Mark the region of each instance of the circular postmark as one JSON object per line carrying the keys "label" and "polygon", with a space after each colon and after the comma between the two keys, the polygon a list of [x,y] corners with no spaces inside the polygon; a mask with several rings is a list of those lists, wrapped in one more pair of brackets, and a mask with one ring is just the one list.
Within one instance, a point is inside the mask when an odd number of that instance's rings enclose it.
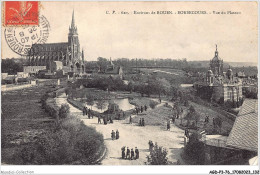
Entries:
{"label": "circular postmark", "polygon": [[50,28],[50,25],[47,19],[43,16],[39,16],[39,25],[37,26],[32,26],[14,27],[7,27],[4,32],[5,38],[8,45],[12,51],[22,56],[26,56],[28,55],[33,44],[44,44],[48,40]]}

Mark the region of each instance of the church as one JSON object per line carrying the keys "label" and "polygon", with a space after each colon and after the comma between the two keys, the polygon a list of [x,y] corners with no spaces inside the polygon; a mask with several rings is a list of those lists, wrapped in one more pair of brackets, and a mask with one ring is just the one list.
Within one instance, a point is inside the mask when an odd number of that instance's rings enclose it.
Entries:
{"label": "church", "polygon": [[197,94],[203,98],[220,103],[223,103],[227,101],[230,101],[234,103],[237,103],[241,101],[243,97],[242,92],[242,82],[240,78],[234,76],[231,68],[228,69],[227,72],[223,72],[223,61],[219,56],[219,55],[217,48],[217,44],[215,54],[212,60],[210,60],[210,67],[205,76],[202,80],[194,83],[194,86],[197,91]]}
{"label": "church", "polygon": [[84,54],[83,49],[81,52],[80,49],[80,45],[79,41],[77,28],[75,24],[74,14],[73,10],[71,25],[69,26],[68,41],[68,42],[53,43],[39,44],[33,44],[27,57],[28,61],[28,67],[32,67],[45,66],[48,71],[52,72],[56,71],[55,68],[58,64],[62,66],[57,66],[66,73],[72,72],[76,74],[83,74],[85,71],[84,58]]}

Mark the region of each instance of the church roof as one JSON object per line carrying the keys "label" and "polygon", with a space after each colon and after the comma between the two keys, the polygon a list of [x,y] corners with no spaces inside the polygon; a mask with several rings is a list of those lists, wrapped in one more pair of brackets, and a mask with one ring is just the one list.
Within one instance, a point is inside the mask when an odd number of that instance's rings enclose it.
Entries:
{"label": "church roof", "polygon": [[245,99],[240,111],[228,138],[227,143],[228,146],[245,150],[253,151],[257,152],[258,150],[258,103],[257,99]]}
{"label": "church roof", "polygon": [[107,74],[119,74],[120,66],[116,66],[113,68],[109,68],[104,72]]}
{"label": "church roof", "polygon": [[60,43],[52,43],[38,44],[34,44],[33,43],[32,48],[36,53],[43,52],[58,52],[63,51],[64,53],[66,52],[69,45],[68,46],[68,42],[62,42]]}

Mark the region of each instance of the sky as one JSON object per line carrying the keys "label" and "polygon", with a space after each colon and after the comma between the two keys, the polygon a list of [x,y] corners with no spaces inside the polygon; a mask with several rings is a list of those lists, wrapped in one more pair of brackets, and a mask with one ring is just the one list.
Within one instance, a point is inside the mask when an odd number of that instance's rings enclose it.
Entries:
{"label": "sky", "polygon": [[[180,59],[185,58],[189,61],[200,60],[208,60],[213,59],[216,45],[218,45],[219,56],[225,61],[230,62],[257,62],[258,58],[257,15],[257,2],[41,2],[40,14],[45,16],[49,21],[51,28],[50,34],[47,43],[62,42],[67,42],[69,27],[71,21],[73,9],[75,14],[75,20],[78,30],[80,46],[84,51],[85,61],[92,61],[100,57],[110,58],[114,59],[119,58],[142,58],[146,59],[161,58],[165,58]],[[4,38],[4,30],[2,30],[2,58],[20,57],[8,47]],[[172,15],[146,14],[133,14],[133,11],[143,12],[160,11],[173,11]],[[205,11],[209,14],[174,14],[179,11]],[[227,12],[228,11],[239,12],[242,14],[213,14],[213,11]],[[130,14],[118,14],[124,11]],[[111,14],[114,10],[117,14]],[[107,10],[110,14],[106,14]]]}

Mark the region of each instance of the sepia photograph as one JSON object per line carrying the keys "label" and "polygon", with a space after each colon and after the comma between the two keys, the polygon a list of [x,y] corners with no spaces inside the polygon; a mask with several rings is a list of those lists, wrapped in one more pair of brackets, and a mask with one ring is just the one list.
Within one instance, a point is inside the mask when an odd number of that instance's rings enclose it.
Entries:
{"label": "sepia photograph", "polygon": [[[47,173],[46,169],[36,170],[37,166],[28,168],[32,165],[62,165],[56,173],[68,174],[62,167],[72,164],[74,169],[86,165],[86,169],[93,167],[101,170],[107,166],[127,166],[129,171],[121,170],[125,173],[132,173],[131,167],[168,167],[172,174],[179,173],[182,166],[182,173],[194,173],[195,171],[185,170],[187,165],[195,165],[199,172],[209,174],[259,174],[258,155],[258,16],[258,1],[232,1],[218,2],[200,1],[135,2],[65,1],[2,1],[1,6],[1,166],[1,174],[32,174]],[[27,170],[11,169],[14,165],[26,165]],[[220,165],[236,166],[230,170]],[[89,173],[78,169],[77,173]],[[209,168],[216,165],[220,168]],[[209,169],[203,171],[204,166]]]}

